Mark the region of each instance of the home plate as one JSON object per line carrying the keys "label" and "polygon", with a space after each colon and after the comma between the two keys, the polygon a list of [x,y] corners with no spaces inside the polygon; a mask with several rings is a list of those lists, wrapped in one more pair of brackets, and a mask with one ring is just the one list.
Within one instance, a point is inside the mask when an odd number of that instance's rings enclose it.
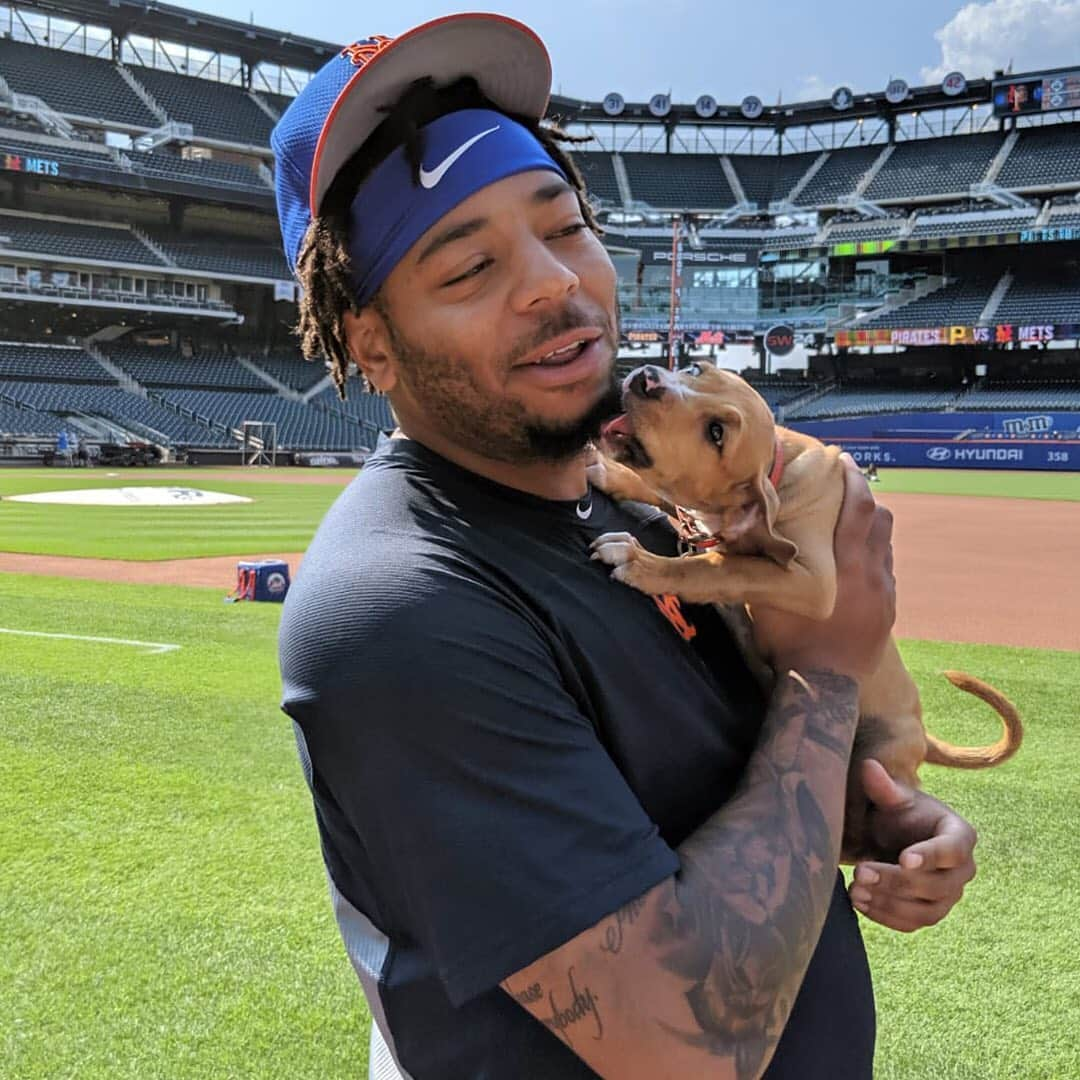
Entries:
{"label": "home plate", "polygon": [[184,487],[167,487],[145,486],[46,492],[12,496],[8,496],[5,501],[93,506],[203,506],[248,503],[253,499],[231,494]]}

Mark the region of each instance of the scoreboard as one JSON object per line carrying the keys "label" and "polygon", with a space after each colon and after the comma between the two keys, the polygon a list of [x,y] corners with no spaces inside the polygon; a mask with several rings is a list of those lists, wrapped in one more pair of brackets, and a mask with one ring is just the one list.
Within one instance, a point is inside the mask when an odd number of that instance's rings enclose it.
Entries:
{"label": "scoreboard", "polygon": [[993,108],[996,116],[1018,115],[1075,109],[1080,109],[1080,68],[1012,79],[995,80],[992,85]]}

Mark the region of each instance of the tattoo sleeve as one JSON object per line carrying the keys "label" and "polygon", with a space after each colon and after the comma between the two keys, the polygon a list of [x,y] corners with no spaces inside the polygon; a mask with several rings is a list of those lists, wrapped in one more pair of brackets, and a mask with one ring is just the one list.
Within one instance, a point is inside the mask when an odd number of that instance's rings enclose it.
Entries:
{"label": "tattoo sleeve", "polygon": [[502,984],[506,991],[603,1076],[710,1075],[752,1080],[766,1068],[784,1028],[822,928],[834,889],[841,844],[847,770],[857,721],[858,691],[854,681],[830,672],[814,671],[779,678],[755,749],[735,795],[678,847],[679,872]]}
{"label": "tattoo sleeve", "polygon": [[736,796],[678,848],[682,865],[660,907],[660,917],[650,929],[650,943],[661,966],[690,984],[686,997],[694,1023],[688,1030],[669,1030],[670,1034],[710,1053],[733,1059],[737,1078],[756,1077],[775,1049],[818,939],[831,900],[840,852],[846,772],[857,719],[857,686],[851,679],[819,670],[805,680],[791,672],[778,682],[759,742]]}

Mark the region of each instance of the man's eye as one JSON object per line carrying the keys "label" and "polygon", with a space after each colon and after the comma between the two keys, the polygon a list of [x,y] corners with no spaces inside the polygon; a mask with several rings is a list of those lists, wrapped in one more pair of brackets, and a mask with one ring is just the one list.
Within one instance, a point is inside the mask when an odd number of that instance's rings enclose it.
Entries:
{"label": "man's eye", "polygon": [[581,232],[587,228],[586,222],[577,222],[572,225],[555,233],[553,237],[558,238],[567,237]]}
{"label": "man's eye", "polygon": [[443,287],[449,287],[476,276],[484,270],[490,265],[492,260],[484,260],[460,275],[444,283]]}

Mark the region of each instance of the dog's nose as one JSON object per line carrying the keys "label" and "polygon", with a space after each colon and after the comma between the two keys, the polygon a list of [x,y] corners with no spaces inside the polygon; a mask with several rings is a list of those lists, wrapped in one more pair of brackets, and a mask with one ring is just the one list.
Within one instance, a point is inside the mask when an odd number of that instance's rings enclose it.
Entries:
{"label": "dog's nose", "polygon": [[655,366],[647,365],[630,375],[629,388],[631,392],[645,398],[656,399],[662,396],[665,391],[661,373]]}

